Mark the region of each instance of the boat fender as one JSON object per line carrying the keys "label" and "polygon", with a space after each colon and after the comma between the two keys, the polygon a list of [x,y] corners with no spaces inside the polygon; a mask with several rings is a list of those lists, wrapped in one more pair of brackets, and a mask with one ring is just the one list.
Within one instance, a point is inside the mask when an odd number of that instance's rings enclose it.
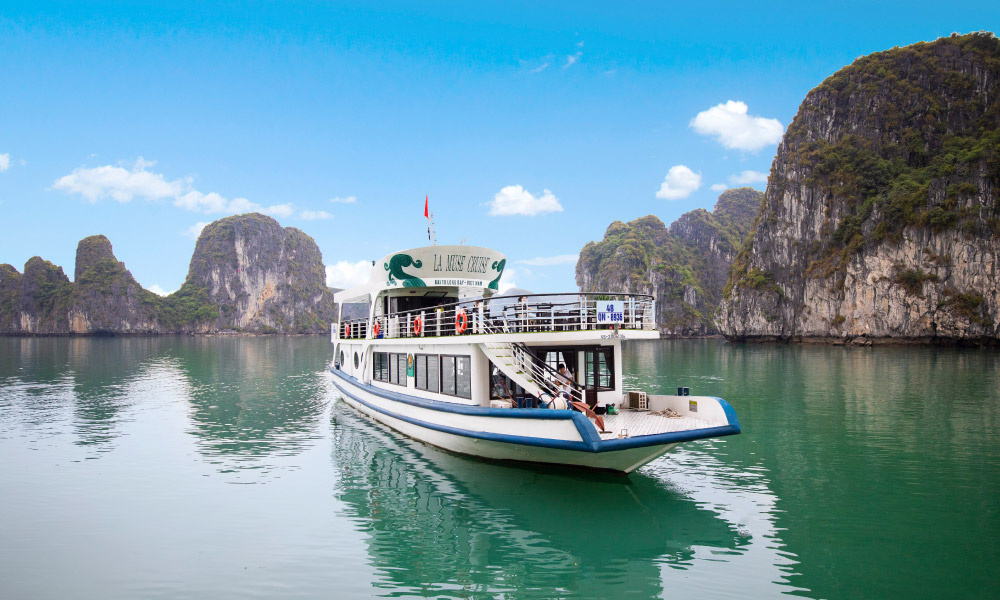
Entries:
{"label": "boat fender", "polygon": [[415,335],[419,336],[422,331],[422,320],[420,316],[416,316],[413,322],[413,331]]}
{"label": "boat fender", "polygon": [[556,396],[549,402],[548,407],[553,409],[557,409],[564,410],[569,408],[565,397],[561,394]]}
{"label": "boat fender", "polygon": [[456,331],[459,335],[466,331],[468,323],[468,318],[465,309],[459,309],[456,314],[455,325]]}

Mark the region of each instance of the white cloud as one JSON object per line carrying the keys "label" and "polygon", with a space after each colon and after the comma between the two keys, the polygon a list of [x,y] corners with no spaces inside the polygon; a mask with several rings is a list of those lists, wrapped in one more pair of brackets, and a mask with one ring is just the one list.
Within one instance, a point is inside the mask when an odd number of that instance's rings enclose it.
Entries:
{"label": "white cloud", "polygon": [[723,183],[718,183],[710,186],[710,190],[718,192],[724,191],[728,188],[727,184]]}
{"label": "white cloud", "polygon": [[0,154],[0,172],[6,171],[10,165],[10,157],[9,153]]}
{"label": "white cloud", "polygon": [[730,182],[735,185],[747,185],[757,183],[762,183],[767,181],[767,174],[750,170],[744,170],[738,174],[732,175],[728,178]]}
{"label": "white cloud", "polygon": [[236,214],[252,212],[265,212],[263,208],[260,205],[245,198],[239,197],[241,198],[236,198],[229,202],[224,211]]}
{"label": "white cloud", "polygon": [[701,135],[713,136],[726,148],[747,151],[756,151],[766,146],[778,143],[785,128],[778,120],[748,115],[748,106],[743,102],[731,100],[698,113],[688,125]]}
{"label": "white cloud", "polygon": [[527,191],[520,185],[511,185],[503,188],[497,193],[489,204],[490,208],[489,215],[494,216],[522,215],[533,216],[544,213],[561,212],[563,208],[558,200],[549,189],[545,189],[540,197],[536,197]]}
{"label": "white cloud", "polygon": [[566,56],[567,62],[563,65],[563,69],[569,68],[577,62],[582,57],[582,52],[576,52],[575,54]]}
{"label": "white cloud", "polygon": [[531,73],[538,73],[546,69],[550,66],[550,62],[545,62],[539,66],[535,68],[530,70]]}
{"label": "white cloud", "polygon": [[199,237],[202,231],[209,223],[207,222],[198,222],[182,232],[182,235],[195,239]]}
{"label": "white cloud", "polygon": [[[173,204],[185,210],[196,212],[212,213],[226,211],[230,204],[227,199],[216,193],[205,194],[196,190],[193,190],[180,195],[175,198]],[[236,199],[235,204],[239,201],[245,201],[245,199]]]}
{"label": "white cloud", "polygon": [[325,211],[320,211],[304,210],[299,213],[299,217],[304,220],[310,221],[313,220],[325,220],[333,218],[333,215]]}
{"label": "white cloud", "polygon": [[499,283],[498,294],[504,294],[510,289],[518,287],[515,279],[517,275],[516,269],[509,266],[507,266],[502,273],[501,281]]}
{"label": "white cloud", "polygon": [[328,200],[332,203],[336,203],[353,204],[357,202],[356,196],[348,196],[346,197],[335,197]]}
{"label": "white cloud", "polygon": [[325,267],[326,273],[326,282],[328,287],[343,288],[349,288],[363,283],[367,281],[371,273],[372,267],[371,261],[362,260],[357,262],[339,261],[333,265],[328,265]]}
{"label": "white cloud", "polygon": [[578,260],[578,254],[567,254],[548,257],[539,257],[528,259],[518,260],[518,264],[523,264],[531,266],[548,266],[568,264],[575,264]]}
{"label": "white cloud", "polygon": [[672,200],[685,198],[698,189],[701,185],[702,175],[694,172],[685,165],[675,165],[669,170],[656,195],[657,198]]}
{"label": "white cloud", "polygon": [[140,158],[129,168],[108,165],[92,168],[77,168],[70,174],[62,177],[54,182],[52,188],[82,195],[93,203],[102,198],[111,198],[119,202],[128,202],[137,196],[152,199],[175,197],[181,195],[190,183],[180,179],[168,181],[160,174],[151,172],[146,169],[156,163]]}
{"label": "white cloud", "polygon": [[282,217],[286,218],[292,216],[295,211],[293,204],[289,203],[284,203],[286,204],[274,205],[259,210],[265,214],[275,217]]}
{"label": "white cloud", "polygon": [[74,194],[79,194],[93,203],[102,198],[111,198],[120,202],[128,202],[137,197],[155,200],[172,197],[174,206],[191,212],[233,214],[256,212],[282,217],[289,217],[295,213],[294,204],[288,203],[266,207],[242,197],[229,199],[215,192],[205,193],[193,188],[191,177],[168,181],[163,175],[147,170],[156,163],[139,157],[130,167],[108,165],[91,168],[79,168],[55,181],[52,188]]}
{"label": "white cloud", "polygon": [[155,284],[148,288],[148,291],[152,292],[160,296],[167,296],[177,290],[167,291],[158,285]]}

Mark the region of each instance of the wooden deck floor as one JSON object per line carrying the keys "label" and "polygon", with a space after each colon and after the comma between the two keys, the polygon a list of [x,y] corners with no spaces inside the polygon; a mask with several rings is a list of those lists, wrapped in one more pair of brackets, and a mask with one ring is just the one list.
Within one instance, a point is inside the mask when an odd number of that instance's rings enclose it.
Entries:
{"label": "wooden deck floor", "polygon": [[621,410],[619,415],[603,415],[606,429],[609,433],[600,434],[601,439],[616,439],[623,429],[627,430],[628,436],[632,437],[705,428],[717,426],[713,421],[691,417],[671,418],[645,411],[629,410]]}

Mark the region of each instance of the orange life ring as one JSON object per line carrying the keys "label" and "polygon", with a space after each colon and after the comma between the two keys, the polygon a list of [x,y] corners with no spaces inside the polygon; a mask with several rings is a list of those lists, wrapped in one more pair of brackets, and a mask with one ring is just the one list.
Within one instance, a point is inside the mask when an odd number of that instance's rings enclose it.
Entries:
{"label": "orange life ring", "polygon": [[468,318],[466,313],[464,309],[459,309],[456,314],[455,326],[457,334],[461,334],[466,331],[468,323]]}
{"label": "orange life ring", "polygon": [[413,330],[415,335],[419,336],[422,331],[422,320],[420,316],[416,316],[413,322]]}
{"label": "orange life ring", "polygon": [[351,335],[351,328],[350,324],[347,324],[345,330],[345,337],[350,339]]}
{"label": "orange life ring", "polygon": [[377,338],[379,337],[381,332],[380,323],[377,319],[374,325],[374,337]]}

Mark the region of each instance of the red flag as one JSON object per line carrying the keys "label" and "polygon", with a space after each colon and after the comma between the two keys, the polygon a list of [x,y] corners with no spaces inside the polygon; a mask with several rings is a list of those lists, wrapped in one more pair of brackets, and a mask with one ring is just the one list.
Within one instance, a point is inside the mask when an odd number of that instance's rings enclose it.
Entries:
{"label": "red flag", "polygon": [[424,214],[425,218],[429,218],[429,200],[427,195],[425,195],[425,205]]}

